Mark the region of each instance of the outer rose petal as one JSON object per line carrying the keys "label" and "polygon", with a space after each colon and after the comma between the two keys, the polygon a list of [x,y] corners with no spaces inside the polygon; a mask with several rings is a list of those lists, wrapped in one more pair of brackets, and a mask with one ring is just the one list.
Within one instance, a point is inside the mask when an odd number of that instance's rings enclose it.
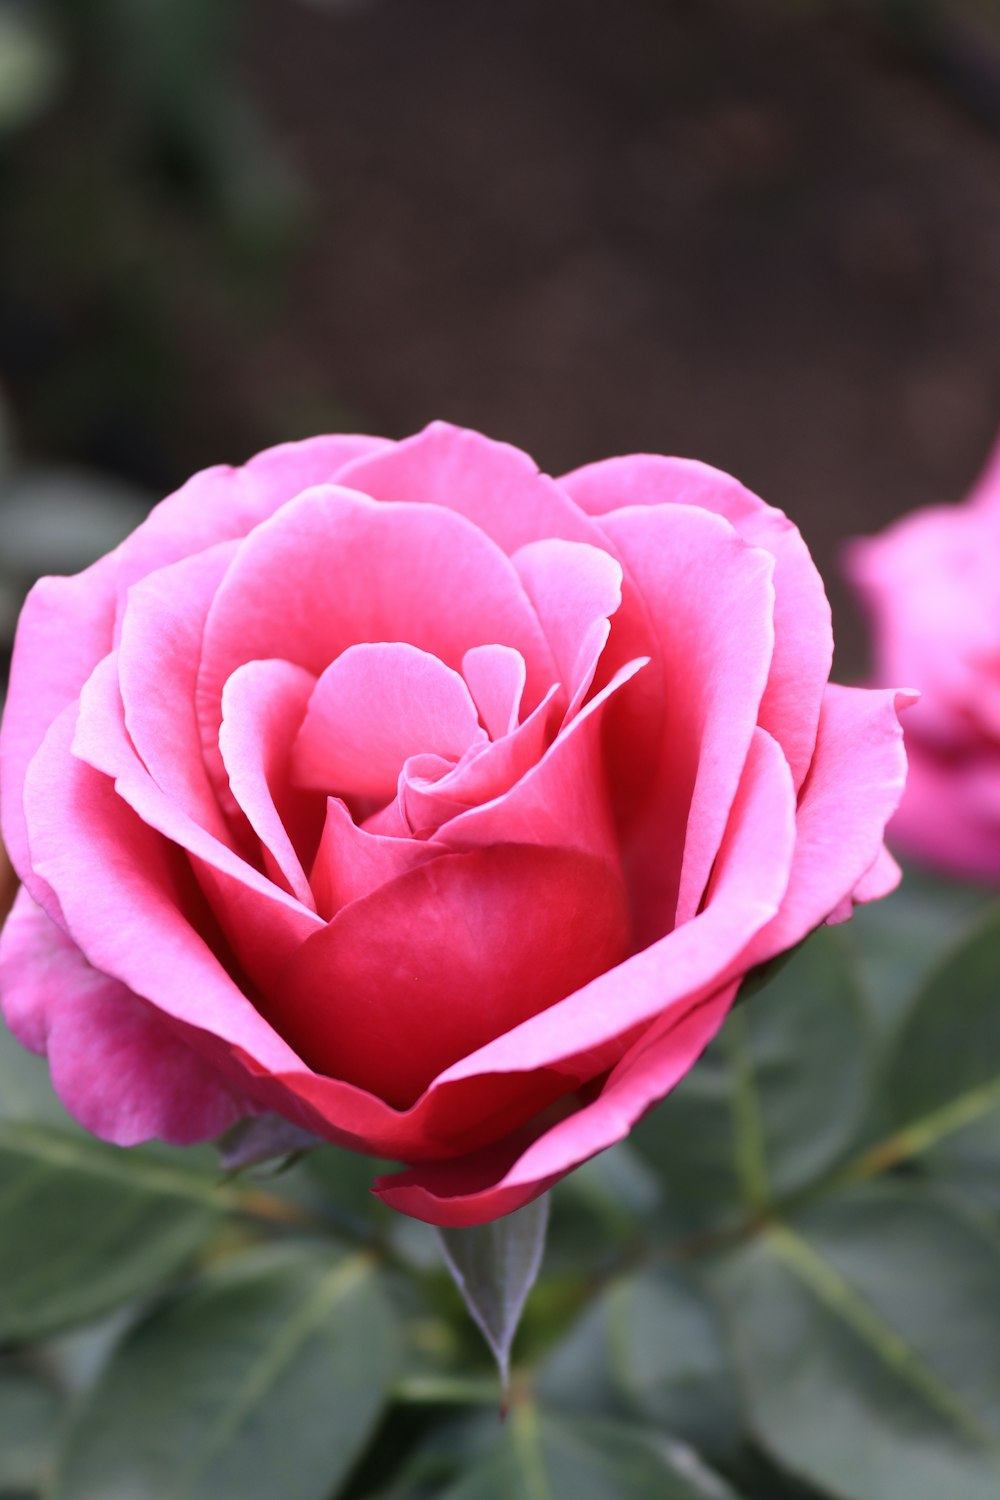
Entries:
{"label": "outer rose petal", "polygon": [[434,504],[462,514],[510,555],[528,542],[558,538],[602,544],[599,531],[550,477],[540,474],[534,460],[517,448],[443,422],[434,422],[420,433],[395,445],[391,450],[357,460],[341,471],[338,482],[359,490],[379,501]]}
{"label": "outer rose petal", "polygon": [[898,713],[916,699],[913,693],[851,688],[830,684],[824,699],[813,766],[799,799],[795,850],[788,889],[779,914],[752,945],[752,964],[789,949],[831,916],[872,870],[880,853],[885,826],[900,801],[906,776],[906,759]]}
{"label": "outer rose petal", "polygon": [[669,1014],[662,1023],[637,1041],[612,1072],[595,1100],[541,1133],[518,1152],[521,1141],[506,1142],[473,1158],[428,1165],[377,1179],[373,1191],[392,1208],[445,1228],[485,1223],[525,1205],[582,1162],[625,1137],[640,1118],[687,1074],[724,1020],[738,987],[734,982],[707,1001]]}
{"label": "outer rose petal", "polygon": [[75,577],[42,579],[31,592],[20,617],[11,670],[8,701],[17,705],[16,713],[6,713],[0,738],[0,798],[4,840],[15,868],[40,900],[54,901],[30,863],[21,793],[27,767],[53,721],[75,699],[97,662],[112,648],[118,595],[149,571],[246,532],[309,483],[332,479],[342,464],[389,446],[382,439],[334,436],[264,451],[241,470],[220,466],[195,475],[176,494],[165,499],[120,547]]}
{"label": "outer rose petal", "polygon": [[71,1114],[92,1133],[125,1147],[154,1137],[181,1145],[212,1138],[255,1107],[250,1099],[227,1082],[218,1070],[184,1044],[162,1019],[123,985],[92,968],[77,947],[22,890],[0,937],[0,995],[9,1026],[27,1047],[48,1055],[53,1085]]}
{"label": "outer rose petal", "polygon": [[761,707],[760,724],[780,742],[792,767],[796,790],[802,784],[811,760],[824,685],[828,679],[833,651],[830,611],[822,581],[799,531],[780,510],[767,505],[730,475],[697,461],[641,454],[616,458],[589,465],[563,477],[560,482],[588,513],[598,518],[628,505],[690,504],[725,517],[749,544],[765,548],[775,557],[775,652]]}

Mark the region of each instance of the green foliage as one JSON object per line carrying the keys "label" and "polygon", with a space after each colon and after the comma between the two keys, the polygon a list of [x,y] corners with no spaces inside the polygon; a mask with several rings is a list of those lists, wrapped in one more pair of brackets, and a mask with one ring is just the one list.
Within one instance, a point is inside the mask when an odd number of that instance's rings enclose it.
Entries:
{"label": "green foliage", "polygon": [[994,1500],[1000,1480],[1000,910],[983,895],[918,880],[847,926],[818,933],[741,1004],[692,1076],[624,1142],[554,1189],[549,1250],[514,1343],[508,1419],[500,1422],[497,1374],[427,1228],[391,1213],[367,1192],[376,1165],[325,1146],[280,1172],[222,1176],[206,1152],[106,1148],[75,1127],[52,1095],[44,1066],[0,1035],[0,1496],[12,1500],[272,1500],[489,1500],[492,1495],[544,1500]]}

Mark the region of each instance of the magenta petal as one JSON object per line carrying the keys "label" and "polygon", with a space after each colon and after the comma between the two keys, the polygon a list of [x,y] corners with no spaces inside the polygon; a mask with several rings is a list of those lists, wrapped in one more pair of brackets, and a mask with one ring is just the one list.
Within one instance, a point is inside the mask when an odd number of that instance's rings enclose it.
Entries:
{"label": "magenta petal", "polygon": [[399,878],[349,906],[298,951],[276,987],[272,1004],[274,1022],[318,1072],[347,1080],[402,1108],[412,1103],[442,1070],[615,965],[627,949],[627,918],[621,885],[605,861],[566,850],[504,844],[484,851],[445,855]]}
{"label": "magenta petal", "polygon": [[48,1054],[53,1085],[69,1112],[90,1132],[124,1147],[155,1138],[182,1145],[215,1137],[255,1106],[186,1044],[154,1012],[122,984],[93,969],[70,938],[22,891],[0,938],[0,983],[4,1011],[13,1032],[34,1049]]}
{"label": "magenta petal", "polygon": [[698,507],[725,517],[749,544],[769,551],[775,558],[775,652],[761,706],[760,722],[781,744],[791,765],[796,788],[800,786],[810,765],[824,686],[829,676],[833,647],[830,611],[822,581],[797,528],[779,509],[769,506],[732,477],[701,462],[641,454],[598,462],[563,477],[560,482],[589,514],[599,517],[627,506],[675,504]]}
{"label": "magenta petal", "polygon": [[587,1159],[625,1137],[635,1123],[688,1073],[724,1020],[738,987],[732,983],[709,1000],[667,1018],[653,1033],[643,1036],[616,1065],[595,1101],[543,1131],[511,1162],[504,1144],[471,1158],[430,1164],[378,1179],[373,1191],[392,1208],[435,1225],[455,1227],[485,1223],[523,1206]]}
{"label": "magenta petal", "polygon": [[256,661],[239,668],[228,681],[223,692],[223,718],[218,742],[234,798],[260,841],[269,875],[307,907],[315,907],[312,893],[290,833],[304,816],[303,802],[310,801],[289,784],[290,753],[316,682],[311,674],[285,661]]}
{"label": "magenta petal", "polygon": [[662,674],[664,707],[655,780],[627,854],[630,880],[645,913],[638,940],[659,937],[672,923],[683,924],[698,911],[719,846],[754,731],[774,648],[772,554],[746,545],[728,522],[704,510],[677,505],[620,510],[605,518],[604,526],[646,605],[656,657],[647,671]]}
{"label": "magenta petal", "polygon": [[381,886],[435,857],[443,850],[432,842],[403,837],[385,837],[358,827],[343,802],[331,797],[327,805],[326,821],[311,875],[311,883],[318,911],[329,920],[343,907],[370,894]]}
{"label": "magenta petal", "polygon": [[319,677],[292,752],[292,775],[298,785],[326,792],[387,801],[394,797],[402,765],[414,753],[430,753],[455,762],[474,743],[487,741],[464,678],[431,655],[403,642],[362,643],[345,649]]}
{"label": "magenta petal", "polygon": [[600,543],[599,533],[551,477],[540,474],[534,461],[521,450],[471,431],[436,421],[422,432],[399,443],[389,451],[352,462],[338,477],[338,482],[368,494],[379,501],[429,504],[444,507],[464,516],[509,554],[527,543],[555,537]]}

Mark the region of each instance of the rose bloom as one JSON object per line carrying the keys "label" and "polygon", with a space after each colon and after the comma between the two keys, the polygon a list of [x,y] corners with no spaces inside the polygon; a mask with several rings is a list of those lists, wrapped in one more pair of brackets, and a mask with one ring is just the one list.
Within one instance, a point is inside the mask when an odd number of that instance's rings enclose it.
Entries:
{"label": "rose bloom", "polygon": [[966,503],[925,509],[903,518],[877,537],[851,543],[846,565],[872,621],[876,678],[883,681],[908,680],[921,690],[921,701],[906,718],[906,738],[910,769],[906,793],[889,833],[899,849],[949,874],[1000,883],[1000,445]]}
{"label": "rose bloom", "polygon": [[86,1128],[121,1145],[156,1136],[181,1144],[216,1136],[244,1115],[271,1111],[332,1142],[408,1164],[375,1188],[395,1208],[445,1226],[489,1221],[526,1203],[582,1161],[616,1141],[689,1070],[728,1012],[746,973],[897,882],[882,834],[902,790],[904,764],[895,693],[829,686],[832,637],[824,588],[795,526],[731,478],[696,462],[641,455],[600,462],[553,481],[517,449],[439,423],[403,443],[336,435],[288,445],[195,476],[110,555],[76,577],[42,579],[20,620],[1,746],[3,835],[24,885],[0,943],[0,991],[9,1026],[30,1049],[47,1053],[56,1090]]}

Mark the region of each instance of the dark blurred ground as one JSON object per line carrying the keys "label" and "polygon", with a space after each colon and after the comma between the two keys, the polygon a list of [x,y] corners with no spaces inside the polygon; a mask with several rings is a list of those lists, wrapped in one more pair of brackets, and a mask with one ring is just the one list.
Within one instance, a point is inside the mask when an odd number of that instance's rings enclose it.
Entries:
{"label": "dark blurred ground", "polygon": [[245,0],[238,5],[162,1],[65,4],[48,12],[62,55],[51,105],[1,142],[0,378],[25,460],[81,464],[163,493],[196,467],[317,430],[350,427],[401,435],[440,415],[522,444],[553,472],[611,453],[642,448],[696,455],[731,470],[800,522],[828,579],[841,641],[840,673],[861,670],[862,636],[836,577],[836,543],[913,506],[963,493],[1000,425],[1000,23],[985,4],[824,5],[804,0],[502,0]]}

